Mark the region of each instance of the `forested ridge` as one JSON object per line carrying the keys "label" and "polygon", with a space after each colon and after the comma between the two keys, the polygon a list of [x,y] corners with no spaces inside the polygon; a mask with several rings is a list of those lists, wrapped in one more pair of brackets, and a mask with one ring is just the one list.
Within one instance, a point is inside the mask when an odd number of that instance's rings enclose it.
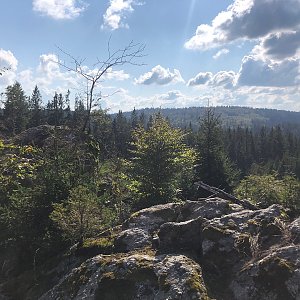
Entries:
{"label": "forested ridge", "polygon": [[[296,133],[299,133],[300,127],[300,112],[271,109],[234,106],[217,106],[215,109],[215,114],[220,115],[220,119],[223,127],[238,127],[238,126],[255,130],[259,129],[263,126],[272,127],[272,126],[281,125],[281,127],[287,128]],[[205,112],[206,107],[190,107],[186,108],[148,108],[136,110],[137,115],[143,115],[147,118],[159,111],[164,117],[168,118],[173,126],[184,128],[191,127],[194,129],[199,129],[199,119]],[[124,112],[124,115],[128,118],[130,118],[131,112]]]}
{"label": "forested ridge", "polygon": [[298,215],[300,206],[300,154],[299,113],[259,109],[222,107],[153,110],[149,109],[127,113],[110,114],[102,109],[87,110],[83,98],[74,98],[75,107],[71,109],[71,93],[56,94],[45,106],[37,85],[30,96],[25,95],[21,85],[17,82],[6,88],[0,124],[0,223],[1,227],[0,240],[1,254],[13,250],[15,265],[13,272],[19,273],[37,267],[47,257],[51,257],[77,243],[77,249],[100,247],[104,253],[113,246],[110,241],[98,235],[122,223],[135,211],[155,205],[197,199],[207,195],[196,188],[195,182],[201,181],[265,208],[274,203],[284,206],[292,216]]}

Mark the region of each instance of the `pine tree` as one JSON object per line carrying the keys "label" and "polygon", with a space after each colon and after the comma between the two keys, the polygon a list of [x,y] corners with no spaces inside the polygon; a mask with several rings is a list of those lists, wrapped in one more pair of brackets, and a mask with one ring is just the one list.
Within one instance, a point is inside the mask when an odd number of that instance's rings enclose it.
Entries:
{"label": "pine tree", "polygon": [[134,108],[131,114],[131,128],[133,129],[137,128],[139,122],[138,121],[138,116],[135,108]]}
{"label": "pine tree", "polygon": [[6,96],[6,100],[4,104],[4,123],[10,134],[14,135],[21,132],[21,131],[25,130],[28,122],[28,104],[27,99],[23,90],[20,83],[16,82],[12,85],[7,87],[5,92]]}
{"label": "pine tree", "polygon": [[226,154],[222,143],[221,130],[220,116],[216,116],[213,108],[208,108],[205,113],[203,118],[201,119],[198,140],[198,157],[199,155],[198,165],[196,169],[196,179],[202,181],[207,184],[223,189],[227,191],[231,191],[232,185],[236,174],[229,159]]}
{"label": "pine tree", "polygon": [[130,127],[131,127],[126,118],[123,114],[122,111],[119,111],[115,118],[114,118],[112,126],[113,126],[113,131],[115,147],[116,147],[117,154],[123,156],[123,157],[127,155],[128,144],[129,144],[131,138],[130,133]]}
{"label": "pine tree", "polygon": [[32,95],[29,99],[29,103],[30,115],[29,125],[30,127],[34,127],[40,125],[42,121],[42,97],[37,85],[36,85],[33,91]]}

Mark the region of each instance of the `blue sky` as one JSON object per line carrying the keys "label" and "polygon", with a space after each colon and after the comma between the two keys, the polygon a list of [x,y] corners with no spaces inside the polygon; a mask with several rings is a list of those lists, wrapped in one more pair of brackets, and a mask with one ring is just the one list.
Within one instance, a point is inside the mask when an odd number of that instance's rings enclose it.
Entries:
{"label": "blue sky", "polygon": [[25,1],[11,0],[1,2],[0,35],[0,68],[10,67],[0,78],[0,93],[5,91],[6,86],[18,80],[29,96],[37,83],[42,92],[45,103],[52,97],[55,91],[65,93],[70,88],[72,100],[78,95],[84,97],[86,83],[84,79],[58,65],[57,61],[68,61],[57,46],[77,58],[85,59],[83,66],[85,71],[92,74],[96,71],[93,65],[98,59],[105,60],[107,56],[107,43],[111,38],[111,50],[123,49],[132,40],[137,43],[145,44],[144,57],[137,61],[141,66],[126,65],[111,69],[96,88],[104,95],[101,105],[113,112],[120,109],[125,111],[145,107],[181,107],[206,105],[209,100],[212,105],[236,105],[294,110],[300,111],[300,74],[299,70],[300,28],[300,0],[151,0],[29,0]]}

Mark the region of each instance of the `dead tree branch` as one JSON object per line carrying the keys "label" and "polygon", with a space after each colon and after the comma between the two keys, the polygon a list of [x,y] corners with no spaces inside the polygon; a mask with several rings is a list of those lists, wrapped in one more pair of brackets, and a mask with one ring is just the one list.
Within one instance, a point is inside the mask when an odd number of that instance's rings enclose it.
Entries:
{"label": "dead tree branch", "polygon": [[91,122],[90,123],[92,109],[94,108],[103,97],[102,92],[96,98],[95,94],[95,89],[99,83],[105,79],[105,75],[117,67],[128,65],[141,66],[145,64],[137,62],[146,55],[144,53],[145,45],[131,41],[128,45],[121,49],[111,52],[110,39],[109,39],[107,47],[107,57],[104,61],[97,58],[97,60],[93,65],[93,70],[88,69],[84,64],[85,59],[76,58],[59,47],[58,48],[63,55],[72,62],[68,63],[59,59],[56,63],[68,71],[73,72],[84,78],[87,82],[86,101],[86,109],[87,111],[85,120],[82,129],[83,132],[87,130],[90,132]]}
{"label": "dead tree branch", "polygon": [[244,200],[241,200],[230,194],[226,192],[221,189],[208,185],[201,181],[195,183],[198,189],[201,188],[211,193],[212,193],[213,196],[218,196],[230,201],[236,204],[238,204],[244,207],[245,208],[253,210],[257,210],[258,208],[254,205],[248,201]]}

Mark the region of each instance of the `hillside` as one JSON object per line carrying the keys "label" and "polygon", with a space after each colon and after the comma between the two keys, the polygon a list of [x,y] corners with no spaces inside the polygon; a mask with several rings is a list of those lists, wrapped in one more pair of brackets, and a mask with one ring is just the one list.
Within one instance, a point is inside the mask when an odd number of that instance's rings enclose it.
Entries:
{"label": "hillside", "polygon": [[[229,107],[221,106],[223,107],[216,107],[215,112],[220,115],[224,127],[234,127],[238,126],[245,127],[257,128],[263,125],[270,127],[276,125],[281,124],[286,127],[293,128],[299,132],[300,132],[300,112],[287,111],[281,110],[256,108],[244,107],[239,107],[235,106]],[[199,119],[203,114],[205,110],[205,107],[191,107],[187,108],[167,108],[163,109],[155,108],[148,108],[135,111],[139,117],[143,112],[146,120],[155,113],[159,111],[170,120],[172,125],[181,128],[187,127],[191,125],[195,130],[199,125]],[[124,115],[128,118],[130,118],[132,112],[124,112]]]}

